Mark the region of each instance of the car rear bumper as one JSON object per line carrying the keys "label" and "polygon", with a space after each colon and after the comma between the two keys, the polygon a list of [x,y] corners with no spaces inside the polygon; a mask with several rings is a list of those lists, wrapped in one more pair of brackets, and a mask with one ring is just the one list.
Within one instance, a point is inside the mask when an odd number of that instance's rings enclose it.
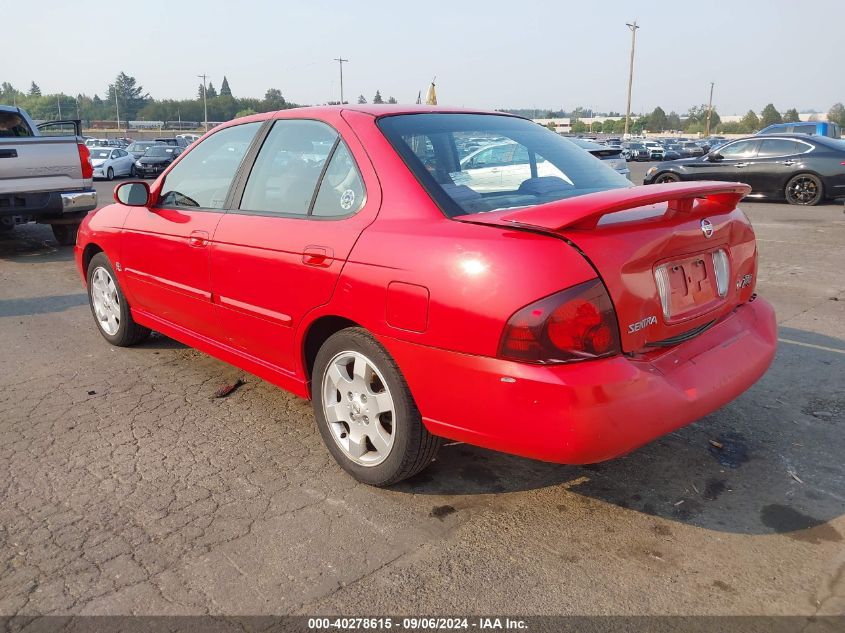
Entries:
{"label": "car rear bumper", "polygon": [[577,364],[540,366],[450,352],[386,338],[381,341],[399,363],[430,432],[451,439],[545,461],[573,464],[593,463],[617,457],[709,414],[741,395],[765,373],[776,353],[777,329],[773,310],[767,302],[759,299],[737,308],[733,313],[694,339],[668,349],[654,351],[643,357],[620,356]]}
{"label": "car rear bumper", "polygon": [[87,190],[67,192],[35,192],[15,194],[0,194],[0,216],[19,216],[26,219],[59,218],[85,213],[96,208],[97,204],[97,194],[95,190]]}

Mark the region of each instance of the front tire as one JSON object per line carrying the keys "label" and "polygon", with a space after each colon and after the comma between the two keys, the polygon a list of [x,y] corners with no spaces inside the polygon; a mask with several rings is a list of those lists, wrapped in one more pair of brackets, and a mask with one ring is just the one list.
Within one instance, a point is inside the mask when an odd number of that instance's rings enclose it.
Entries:
{"label": "front tire", "polygon": [[824,192],[823,185],[820,179],[812,174],[798,174],[789,180],[785,188],[785,196],[788,203],[793,205],[808,206],[814,206],[820,203],[824,198]]}
{"label": "front tire", "polygon": [[347,328],[329,337],[317,353],[312,374],[312,400],[315,416],[323,441],[339,465],[360,482],[376,486],[389,486],[410,477],[424,469],[434,460],[442,439],[429,433],[407,385],[396,363],[383,347],[363,328]]}
{"label": "front tire", "polygon": [[106,255],[100,251],[91,259],[87,273],[87,280],[89,304],[99,331],[106,340],[113,345],[121,347],[134,345],[146,339],[150,334],[150,330],[134,322],[129,306],[118,283],[113,269]]}
{"label": "front tire", "polygon": [[112,167],[109,167],[107,171],[107,180],[109,181],[113,181],[114,179],[114,171]]}
{"label": "front tire", "polygon": [[134,164],[133,163],[130,167],[129,172],[129,177],[131,178],[135,178],[136,176],[136,168]]}

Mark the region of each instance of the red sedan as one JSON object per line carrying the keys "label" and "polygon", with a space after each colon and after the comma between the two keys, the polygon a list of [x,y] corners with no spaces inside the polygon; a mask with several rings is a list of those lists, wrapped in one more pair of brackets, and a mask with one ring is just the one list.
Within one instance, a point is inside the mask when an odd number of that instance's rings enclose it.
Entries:
{"label": "red sedan", "polygon": [[115,190],[116,203],[89,215],[79,230],[76,257],[99,332],[114,346],[135,345],[155,330],[236,365],[313,402],[317,424],[327,446],[340,465],[360,481],[384,486],[416,474],[433,460],[443,437],[547,461],[576,464],[612,459],[712,412],[747,390],[767,369],[777,348],[773,308],[754,294],[757,253],[752,225],[736,206],[749,187],[735,183],[681,183],[637,187],[574,144],[530,121],[508,115],[429,108],[346,106],[289,110],[246,117],[215,128],[183,154],[153,184],[126,182]]}

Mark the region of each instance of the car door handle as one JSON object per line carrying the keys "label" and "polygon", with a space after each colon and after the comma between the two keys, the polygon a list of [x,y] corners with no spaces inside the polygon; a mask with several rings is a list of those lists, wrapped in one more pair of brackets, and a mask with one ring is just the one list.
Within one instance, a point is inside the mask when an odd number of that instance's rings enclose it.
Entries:
{"label": "car door handle", "polygon": [[209,239],[209,234],[205,231],[196,230],[192,231],[188,238],[188,242],[191,247],[200,248],[207,246]]}
{"label": "car door handle", "polygon": [[749,165],[749,163],[736,163],[734,166],[737,168],[741,168],[745,167]]}
{"label": "car door handle", "polygon": [[782,164],[786,166],[790,166],[796,163],[792,160],[784,160],[786,161],[781,161],[781,165]]}
{"label": "car door handle", "polygon": [[319,246],[307,246],[303,251],[302,262],[307,265],[318,267],[329,267],[333,260],[333,250],[327,247]]}

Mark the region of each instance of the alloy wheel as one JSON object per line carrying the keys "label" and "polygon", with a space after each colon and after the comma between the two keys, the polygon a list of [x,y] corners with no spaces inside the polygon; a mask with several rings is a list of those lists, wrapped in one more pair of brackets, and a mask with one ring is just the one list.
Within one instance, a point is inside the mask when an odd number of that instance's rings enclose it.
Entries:
{"label": "alloy wheel", "polygon": [[112,277],[105,268],[99,267],[94,272],[92,276],[91,299],[94,313],[99,325],[108,335],[113,336],[117,333],[120,326],[120,301],[117,291],[117,287]]}
{"label": "alloy wheel", "polygon": [[815,179],[809,176],[800,176],[790,181],[787,191],[787,198],[790,203],[800,205],[811,205],[816,202],[820,194],[820,190]]}

